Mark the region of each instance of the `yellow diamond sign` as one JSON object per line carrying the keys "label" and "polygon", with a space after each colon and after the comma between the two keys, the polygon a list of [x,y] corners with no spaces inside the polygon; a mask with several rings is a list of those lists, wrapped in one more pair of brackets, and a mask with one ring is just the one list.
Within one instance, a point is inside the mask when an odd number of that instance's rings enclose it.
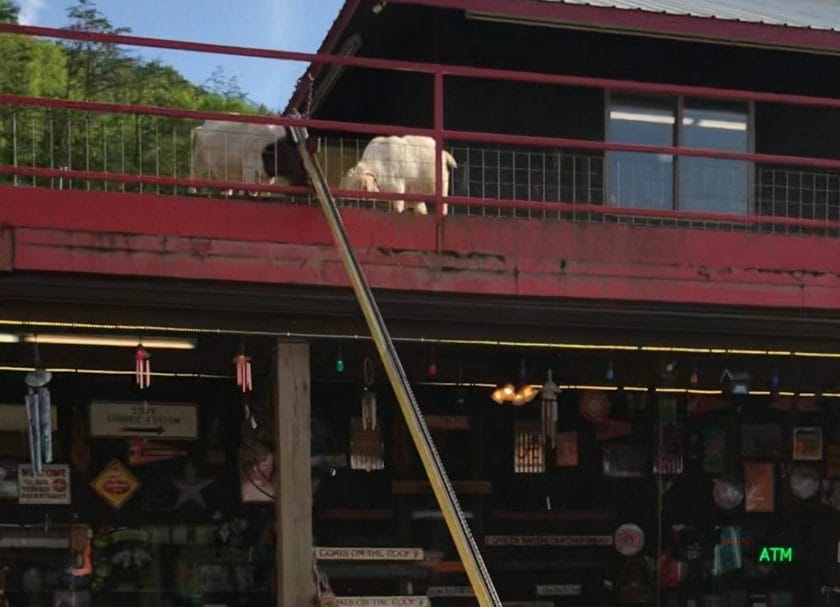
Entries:
{"label": "yellow diamond sign", "polygon": [[140,481],[128,470],[120,460],[114,459],[108,465],[92,482],[91,486],[98,495],[115,509],[120,509],[137,491],[141,485]]}

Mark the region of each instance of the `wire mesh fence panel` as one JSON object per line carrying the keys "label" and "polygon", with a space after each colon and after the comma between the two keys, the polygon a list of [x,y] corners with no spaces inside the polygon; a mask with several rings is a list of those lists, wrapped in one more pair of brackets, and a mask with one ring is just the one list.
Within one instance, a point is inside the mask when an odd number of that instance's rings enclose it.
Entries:
{"label": "wire mesh fence panel", "polygon": [[[783,166],[723,164],[696,158],[677,184],[643,154],[607,155],[557,148],[447,142],[446,148],[457,165],[448,172],[447,193],[477,199],[469,205],[448,205],[448,215],[545,219],[663,227],[838,237],[840,230],[830,227],[760,221],[760,217],[840,222],[840,173]],[[72,109],[0,106],[0,164],[33,169],[58,169],[178,179],[199,179],[270,184],[260,153],[283,128],[239,123],[214,123],[158,116],[89,112]],[[225,190],[211,187],[195,190],[181,185],[138,183],[5,173],[0,175],[0,184],[52,188],[240,198],[276,203],[318,205],[314,196]],[[321,137],[317,154],[331,187],[336,188],[364,156],[371,138]],[[733,214],[733,221],[681,218],[678,214],[666,217],[642,216],[632,211],[639,208]],[[391,210],[394,203],[362,196],[339,199],[343,207]],[[514,208],[492,201],[509,199],[548,204],[547,208]],[[565,203],[555,211],[550,208],[552,202]]]}

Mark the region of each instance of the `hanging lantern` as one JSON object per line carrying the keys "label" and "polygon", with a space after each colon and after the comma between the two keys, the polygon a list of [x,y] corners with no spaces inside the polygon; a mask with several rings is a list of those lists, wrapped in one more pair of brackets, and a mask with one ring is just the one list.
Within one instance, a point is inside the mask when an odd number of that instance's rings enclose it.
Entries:
{"label": "hanging lantern", "polygon": [[558,389],[552,378],[552,370],[548,369],[547,380],[541,390],[541,406],[542,432],[543,440],[548,440],[552,448],[556,448],[556,430],[558,418],[558,410],[557,397]]}
{"label": "hanging lantern", "polygon": [[252,383],[251,358],[242,354],[240,354],[235,357],[233,361],[236,367],[236,385],[242,389],[240,390],[244,393],[252,391]]}
{"label": "hanging lantern", "polygon": [[137,347],[135,355],[135,375],[136,383],[141,389],[148,388],[150,384],[150,379],[151,375],[150,370],[150,356],[141,343]]}

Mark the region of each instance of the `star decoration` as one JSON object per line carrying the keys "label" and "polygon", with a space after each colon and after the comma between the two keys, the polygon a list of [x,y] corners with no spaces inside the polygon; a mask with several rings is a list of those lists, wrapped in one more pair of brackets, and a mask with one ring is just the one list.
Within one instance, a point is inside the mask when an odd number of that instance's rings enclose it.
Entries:
{"label": "star decoration", "polygon": [[203,489],[215,481],[212,479],[198,479],[192,465],[188,465],[184,475],[181,479],[173,480],[172,482],[179,492],[178,499],[174,508],[176,510],[188,502],[194,502],[202,508],[207,507],[202,493]]}

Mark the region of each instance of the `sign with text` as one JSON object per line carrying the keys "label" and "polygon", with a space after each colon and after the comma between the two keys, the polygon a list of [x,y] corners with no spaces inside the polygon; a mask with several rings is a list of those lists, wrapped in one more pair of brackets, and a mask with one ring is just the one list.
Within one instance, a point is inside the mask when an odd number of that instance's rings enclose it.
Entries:
{"label": "sign with text", "polygon": [[90,428],[92,437],[106,438],[145,437],[163,439],[196,439],[198,434],[198,423],[197,406],[192,403],[101,402],[95,401],[90,404]]}
{"label": "sign with text", "polygon": [[100,497],[115,509],[120,509],[139,489],[141,485],[140,481],[125,467],[121,461],[115,459],[91,482],[91,486]]}
{"label": "sign with text", "polygon": [[315,547],[314,551],[315,559],[320,560],[369,560],[392,561],[416,561],[423,560],[424,553],[422,548],[404,547]]}
{"label": "sign with text", "polygon": [[337,607],[430,607],[431,603],[428,597],[422,596],[399,596],[363,597],[336,597]]}
{"label": "sign with text", "polygon": [[550,584],[546,585],[536,585],[536,592],[537,596],[580,596],[582,593],[582,586],[579,584]]}
{"label": "sign with text", "polygon": [[70,486],[70,467],[66,465],[54,465],[46,464],[40,474],[36,473],[31,465],[22,465],[18,467],[18,504],[57,505],[66,505],[71,503]]}
{"label": "sign with text", "polygon": [[430,586],[427,590],[427,596],[431,598],[456,597],[475,597],[473,589],[469,586]]}
{"label": "sign with text", "polygon": [[613,536],[606,535],[488,535],[485,538],[485,545],[490,546],[553,546],[568,547],[591,546],[603,546],[607,547],[613,545]]}

